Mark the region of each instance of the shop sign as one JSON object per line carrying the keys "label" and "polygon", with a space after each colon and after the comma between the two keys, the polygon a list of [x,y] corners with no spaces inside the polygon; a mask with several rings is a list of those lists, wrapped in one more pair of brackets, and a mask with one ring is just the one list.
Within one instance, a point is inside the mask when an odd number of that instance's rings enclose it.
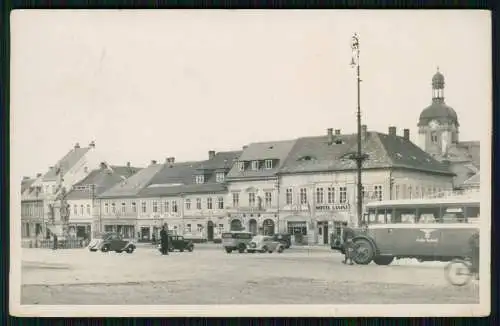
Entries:
{"label": "shop sign", "polygon": [[350,210],[351,207],[349,203],[340,203],[338,204],[328,204],[316,205],[316,210],[321,211],[339,211]]}

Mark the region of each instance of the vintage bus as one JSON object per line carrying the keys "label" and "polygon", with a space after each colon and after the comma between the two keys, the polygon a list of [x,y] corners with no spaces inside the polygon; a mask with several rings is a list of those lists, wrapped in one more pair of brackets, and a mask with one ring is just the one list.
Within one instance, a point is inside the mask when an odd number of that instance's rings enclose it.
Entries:
{"label": "vintage bus", "polygon": [[368,264],[372,261],[380,265],[389,265],[394,259],[409,258],[415,258],[421,261],[449,261],[455,258],[464,258],[468,256],[470,251],[468,241],[475,232],[479,232],[480,203],[479,198],[461,197],[456,197],[426,199],[396,200],[374,202],[366,204],[364,217],[365,227],[356,231],[355,243],[357,247],[356,264]]}

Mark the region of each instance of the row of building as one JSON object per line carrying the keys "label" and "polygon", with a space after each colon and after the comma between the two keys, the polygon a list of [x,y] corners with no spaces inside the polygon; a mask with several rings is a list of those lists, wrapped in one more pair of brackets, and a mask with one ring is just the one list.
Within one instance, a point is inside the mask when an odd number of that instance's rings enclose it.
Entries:
{"label": "row of building", "polygon": [[[306,243],[328,243],[330,233],[341,224],[356,222],[356,165],[352,159],[357,147],[357,135],[330,128],[322,135],[279,141],[252,143],[239,150],[217,152],[209,150],[207,160],[192,162],[176,162],[175,157],[167,157],[163,162],[152,160],[147,167],[117,166],[108,164],[93,142],[83,148],[77,144],[47,172],[22,181],[22,235],[27,238],[46,235],[48,231],[62,234],[65,226],[71,236],[86,238],[101,232],[116,231],[129,238],[149,241],[165,222],[170,230],[191,239],[211,241],[219,237],[223,231],[243,228],[254,233],[272,234],[278,232],[300,234]],[[367,155],[362,174],[364,203],[377,200],[427,197],[445,191],[479,184],[479,154],[477,141],[471,146],[458,141],[458,122],[453,111],[439,109],[432,113],[427,109],[422,112],[419,123],[420,147],[410,141],[410,131],[406,128],[400,136],[395,127],[390,126],[387,133],[371,131],[363,125],[361,135],[363,153]],[[451,132],[451,142],[445,143],[443,134]],[[433,97],[433,108],[443,99]],[[452,131],[446,129],[454,123]]]}

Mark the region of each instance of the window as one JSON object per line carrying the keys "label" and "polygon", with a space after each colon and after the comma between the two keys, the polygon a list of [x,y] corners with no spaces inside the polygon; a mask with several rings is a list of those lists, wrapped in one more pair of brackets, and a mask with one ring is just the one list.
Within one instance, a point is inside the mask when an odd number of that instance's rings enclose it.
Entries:
{"label": "window", "polygon": [[196,208],[199,210],[201,210],[201,198],[197,198],[196,201]]}
{"label": "window", "polygon": [[223,233],[224,229],[224,224],[218,224],[217,229],[217,230],[219,234]]}
{"label": "window", "polygon": [[106,203],[104,205],[105,214],[108,214],[109,212],[109,205],[110,204]]}
{"label": "window", "polygon": [[438,141],[438,137],[436,132],[432,132],[431,135],[431,140],[433,143],[437,143]]}
{"label": "window", "polygon": [[324,198],[324,189],[322,188],[317,188],[316,191],[316,203],[319,204],[323,204]]}
{"label": "window", "polygon": [[301,188],[300,191],[300,203],[303,204],[307,204],[307,189],[305,188]]}
{"label": "window", "polygon": [[415,188],[415,198],[421,198],[420,195],[420,189],[417,185]]}
{"label": "window", "polygon": [[80,205],[80,215],[84,215],[84,205]]}
{"label": "window", "polygon": [[426,194],[426,188],[424,187],[422,187],[422,197],[425,198]]}
{"label": "window", "polygon": [[91,208],[89,204],[87,204],[86,208],[87,212],[87,215],[91,215]]}
{"label": "window", "polygon": [[266,207],[270,207],[272,204],[272,193],[270,192],[265,192],[265,205]]}
{"label": "window", "polygon": [[170,206],[168,201],[164,201],[164,211],[165,213],[169,213],[170,211]]}
{"label": "window", "polygon": [[187,233],[191,232],[191,224],[186,224],[185,228],[185,232],[189,232]]}
{"label": "window", "polygon": [[234,207],[239,207],[239,193],[232,193],[233,208]]}
{"label": "window", "polygon": [[346,203],[347,201],[347,187],[339,187],[339,202],[342,203]]}
{"label": "window", "polygon": [[293,202],[293,189],[291,188],[287,188],[286,191],[286,203],[287,205],[291,205]]}
{"label": "window", "polygon": [[191,200],[189,199],[187,199],[185,200],[186,210],[190,210],[191,208]]}
{"label": "window", "polygon": [[212,200],[211,196],[210,198],[209,196],[207,199],[207,209],[213,209]]}
{"label": "window", "polygon": [[116,213],[116,207],[115,203],[112,203],[112,207],[111,205],[112,209],[112,213]]}
{"label": "window", "polygon": [[146,213],[147,210],[146,203],[144,200],[141,204],[142,213]]}
{"label": "window", "polygon": [[217,172],[216,175],[216,182],[224,182],[225,178],[225,173],[223,172]]}
{"label": "window", "polygon": [[196,175],[195,178],[195,182],[198,184],[203,184],[204,182],[204,175]]}
{"label": "window", "polygon": [[137,212],[136,203],[134,202],[131,203],[132,212],[135,213]]}
{"label": "window", "polygon": [[224,199],[221,195],[219,198],[218,196],[218,209],[224,209]]}
{"label": "window", "polygon": [[126,205],[123,201],[121,204],[121,211],[124,215],[126,212]]}
{"label": "window", "polygon": [[272,165],[273,161],[271,160],[265,160],[265,169],[272,169],[273,167],[273,163]]}
{"label": "window", "polygon": [[245,162],[238,162],[238,167],[241,172],[245,170]]}
{"label": "window", "polygon": [[203,229],[203,225],[201,224],[197,224],[197,232],[200,233],[201,233]]}
{"label": "window", "polygon": [[381,185],[378,185],[374,186],[374,194],[378,201],[382,201],[383,197],[382,187]]}
{"label": "window", "polygon": [[153,213],[157,213],[158,211],[158,205],[157,201],[153,201],[152,205],[152,209]]}
{"label": "window", "polygon": [[412,199],[412,194],[413,196],[412,191],[412,186],[410,186],[412,185],[408,186],[407,193],[408,191],[408,198],[411,199]]}
{"label": "window", "polygon": [[172,211],[173,213],[177,213],[177,201],[173,200],[175,201],[172,201]]}
{"label": "window", "polygon": [[78,210],[77,205],[74,205],[74,215],[78,215]]}
{"label": "window", "polygon": [[395,199],[399,199],[400,193],[400,185],[398,184],[396,185],[395,186]]}
{"label": "window", "polygon": [[259,161],[252,161],[251,164],[251,169],[254,170],[258,170],[259,166]]}
{"label": "window", "polygon": [[252,207],[255,205],[255,193],[249,193],[249,206]]}
{"label": "window", "polygon": [[329,204],[333,204],[335,201],[335,188],[333,187],[328,187],[328,196],[327,194],[328,198],[327,199]]}

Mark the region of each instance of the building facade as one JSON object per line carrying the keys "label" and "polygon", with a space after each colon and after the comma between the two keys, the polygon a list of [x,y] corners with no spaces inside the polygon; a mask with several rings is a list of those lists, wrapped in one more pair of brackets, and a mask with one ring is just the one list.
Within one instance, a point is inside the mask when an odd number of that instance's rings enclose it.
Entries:
{"label": "building facade", "polygon": [[21,234],[22,238],[33,238],[43,236],[44,227],[44,205],[41,182],[41,178],[42,174],[37,174],[36,178],[24,177],[21,184],[21,227],[22,225]]}

